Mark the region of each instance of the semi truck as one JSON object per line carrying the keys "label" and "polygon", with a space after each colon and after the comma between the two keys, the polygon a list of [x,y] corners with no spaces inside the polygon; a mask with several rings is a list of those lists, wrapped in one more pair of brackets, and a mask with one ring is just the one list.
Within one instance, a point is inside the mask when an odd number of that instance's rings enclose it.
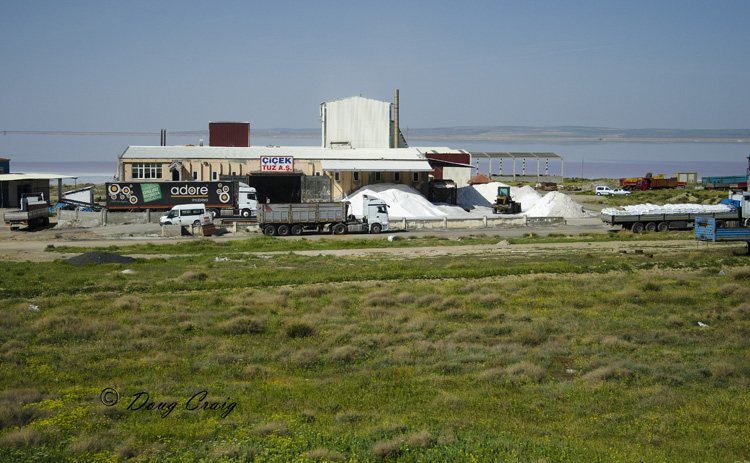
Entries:
{"label": "semi truck", "polygon": [[601,211],[601,220],[612,227],[620,226],[624,229],[629,229],[634,233],[640,233],[644,231],[666,231],[672,229],[687,229],[693,227],[697,218],[710,218],[715,219],[718,228],[738,226],[742,222],[741,210],[728,204],[709,206],[693,204],[682,204],[684,205],[660,206],[647,205],[629,206],[621,208],[606,208]]}
{"label": "semi truck", "polygon": [[177,205],[190,204],[201,204],[218,215],[236,215],[248,218],[255,216],[257,207],[257,191],[243,182],[227,181],[216,182],[210,181],[194,181],[176,182],[169,182],[116,182],[106,183],[107,199],[107,208],[114,211],[123,210],[161,209],[167,210]]}
{"label": "semi truck", "polygon": [[639,191],[652,189],[675,188],[679,186],[678,179],[675,177],[665,179],[663,174],[654,177],[650,175],[643,177],[625,178],[621,178],[619,182],[621,188],[630,191]]}
{"label": "semi truck", "polygon": [[378,233],[389,230],[388,206],[383,200],[363,194],[363,216],[358,218],[351,214],[351,205],[350,201],[317,203],[272,203],[262,204],[258,210],[258,227],[266,236],[277,236],[300,235],[307,231],[319,232],[328,231],[338,235],[348,233]]}
{"label": "semi truck", "polygon": [[19,210],[9,211],[4,214],[4,219],[5,223],[12,231],[24,227],[31,229],[35,228],[40,225],[49,225],[49,204],[44,198],[43,193],[28,193],[22,195]]}
{"label": "semi truck", "polygon": [[741,222],[738,226],[730,227],[724,227],[719,224],[716,219],[710,218],[697,218],[695,221],[695,236],[697,240],[711,242],[745,242],[747,245],[747,252],[750,256],[750,192],[746,191],[736,192],[730,190],[728,202],[736,206],[740,212]]}
{"label": "semi truck", "polygon": [[702,186],[707,189],[743,189],[747,188],[748,175],[742,176],[721,176],[703,177],[701,178]]}

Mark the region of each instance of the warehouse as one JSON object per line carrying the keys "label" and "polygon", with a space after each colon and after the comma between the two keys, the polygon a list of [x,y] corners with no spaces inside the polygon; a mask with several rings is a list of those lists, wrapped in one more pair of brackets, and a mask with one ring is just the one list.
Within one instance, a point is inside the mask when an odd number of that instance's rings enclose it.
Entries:
{"label": "warehouse", "polygon": [[240,179],[257,189],[260,198],[268,197],[272,202],[337,200],[366,185],[377,183],[400,183],[409,185],[419,191],[423,191],[428,180],[428,173],[433,170],[426,158],[419,150],[412,148],[386,149],[368,148],[275,147],[148,146],[130,146],[120,156],[118,174],[121,181],[183,181],[188,180],[211,181]]}
{"label": "warehouse", "polygon": [[406,184],[425,194],[433,168],[425,155],[418,149],[408,147],[398,127],[398,91],[395,91],[395,104],[357,96],[322,103],[320,107],[320,120],[322,124],[321,145],[307,147],[251,146],[249,122],[209,122],[209,146],[164,146],[166,137],[162,136],[162,146],[130,146],[120,155],[118,161],[118,177],[120,181],[174,181],[197,180],[202,181],[241,180],[256,188],[261,199],[267,198],[271,201],[327,201],[341,199],[365,185],[384,183]]}

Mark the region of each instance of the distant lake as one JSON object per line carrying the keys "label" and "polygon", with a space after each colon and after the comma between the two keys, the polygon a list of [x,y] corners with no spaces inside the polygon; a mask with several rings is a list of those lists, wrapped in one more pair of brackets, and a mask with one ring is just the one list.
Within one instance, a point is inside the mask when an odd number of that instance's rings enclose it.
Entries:
{"label": "distant lake", "polygon": [[[726,175],[743,175],[747,173],[750,145],[745,143],[619,142],[559,142],[553,143],[531,142],[511,142],[412,139],[408,142],[412,147],[446,147],[474,152],[554,152],[564,158],[564,165],[559,161],[549,161],[549,171],[550,175],[560,175],[562,170],[565,177],[612,178],[642,176],[649,172],[671,176],[678,172],[697,172],[699,177]],[[117,171],[117,154],[125,149],[128,144],[152,144],[154,140],[135,140],[131,137],[121,140],[126,145],[112,149],[111,155],[99,155],[97,161],[84,161],[66,160],[64,155],[51,162],[24,162],[17,159],[11,161],[11,171],[16,172],[39,172],[75,175],[79,177],[76,181],[66,179],[65,184],[100,183],[111,180]],[[313,138],[271,138],[251,137],[252,146],[318,146],[318,140]],[[537,173],[537,161],[529,159],[526,163],[526,174]],[[199,142],[186,137],[168,140],[173,144],[195,144]],[[486,160],[479,160],[479,171],[488,174],[490,167]],[[512,174],[512,161],[505,160],[503,164],[503,173]],[[495,160],[491,166],[493,175],[498,173],[499,163]],[[522,164],[519,159],[516,163],[516,173],[521,174]],[[542,174],[545,170],[545,163],[541,161],[540,168]],[[109,150],[100,148],[97,152],[102,153]],[[73,137],[64,139],[69,142]]]}

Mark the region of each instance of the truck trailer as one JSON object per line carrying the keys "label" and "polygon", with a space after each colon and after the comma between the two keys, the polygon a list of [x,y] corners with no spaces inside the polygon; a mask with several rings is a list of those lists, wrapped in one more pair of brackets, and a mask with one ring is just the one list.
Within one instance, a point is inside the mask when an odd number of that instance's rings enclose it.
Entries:
{"label": "truck trailer", "polygon": [[707,189],[743,189],[747,188],[748,175],[742,176],[722,176],[702,177],[701,180],[703,187]]}
{"label": "truck trailer", "polygon": [[40,225],[49,225],[49,204],[44,198],[43,193],[28,193],[22,195],[19,210],[9,211],[4,214],[4,219],[5,223],[12,231],[24,227],[31,229],[35,228]]}
{"label": "truck trailer", "polygon": [[742,220],[740,209],[727,204],[708,206],[693,204],[682,204],[684,205],[660,206],[647,205],[629,206],[622,208],[604,208],[601,213],[601,220],[612,227],[620,226],[624,229],[630,229],[634,233],[640,233],[644,231],[666,231],[670,229],[688,229],[693,227],[697,218],[710,218],[715,219],[718,228],[738,226]]}
{"label": "truck trailer", "polygon": [[183,182],[116,182],[106,183],[107,197],[107,208],[114,211],[151,209],[156,210],[167,210],[177,205],[190,204],[204,204],[205,208],[214,212],[218,215],[237,215],[248,218],[255,216],[257,207],[257,193],[255,189],[241,182],[230,181],[216,182],[192,181]]}
{"label": "truck trailer", "polygon": [[388,205],[382,200],[377,198],[363,195],[363,216],[358,218],[351,214],[351,203],[347,201],[341,202],[311,203],[276,203],[262,204],[258,210],[258,222],[259,228],[266,236],[277,236],[300,235],[306,231],[320,232],[328,231],[334,234],[357,233],[378,233],[389,230]]}

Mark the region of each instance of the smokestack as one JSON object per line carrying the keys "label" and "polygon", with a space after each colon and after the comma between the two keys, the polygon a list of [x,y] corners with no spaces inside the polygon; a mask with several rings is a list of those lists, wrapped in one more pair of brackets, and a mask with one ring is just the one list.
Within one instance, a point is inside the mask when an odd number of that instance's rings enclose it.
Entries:
{"label": "smokestack", "polygon": [[393,139],[393,148],[398,148],[399,146],[399,91],[397,88],[394,93],[394,116]]}

